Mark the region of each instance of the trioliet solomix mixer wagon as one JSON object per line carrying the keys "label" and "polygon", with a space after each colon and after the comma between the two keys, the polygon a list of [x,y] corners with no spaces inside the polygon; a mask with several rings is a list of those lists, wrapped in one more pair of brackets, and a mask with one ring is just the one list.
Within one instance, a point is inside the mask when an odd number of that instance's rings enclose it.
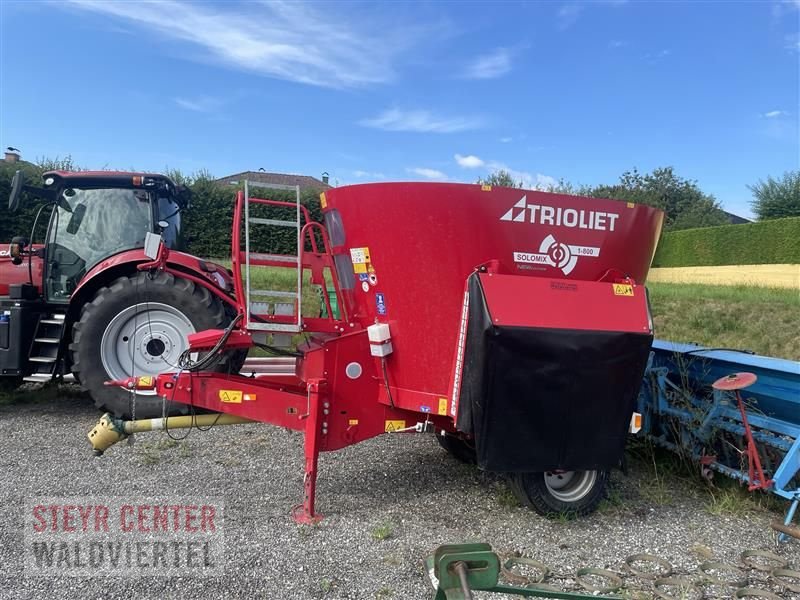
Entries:
{"label": "trioliet solomix mixer wagon", "polygon": [[[304,498],[293,514],[299,522],[314,522],[317,463],[320,452],[337,450],[387,432],[435,432],[444,447],[459,458],[475,461],[481,469],[507,473],[520,500],[543,514],[590,512],[602,498],[609,470],[620,463],[653,336],[645,283],[662,225],[663,212],[643,205],[517,189],[464,184],[394,183],[345,186],[321,194],[324,224],[312,222],[299,202],[286,202],[249,197],[254,184],[248,182],[237,196],[233,227],[232,260],[233,290],[208,289],[236,310],[239,316],[227,329],[192,333],[178,373],[109,382],[129,389],[154,390],[162,399],[195,406],[187,416],[124,422],[105,415],[88,437],[98,454],[132,432],[197,425],[263,422],[305,432]],[[214,372],[213,362],[225,354],[303,333],[307,333],[294,356],[261,359],[261,374]],[[297,230],[297,255],[258,254],[250,245],[252,227],[288,227]],[[254,289],[253,271],[265,267],[299,269],[296,291]],[[310,283],[324,287],[321,315],[302,315],[303,277],[310,272]],[[170,270],[167,247],[151,234],[151,262],[138,267],[142,271]],[[292,216],[285,220],[252,216],[265,204]]]}

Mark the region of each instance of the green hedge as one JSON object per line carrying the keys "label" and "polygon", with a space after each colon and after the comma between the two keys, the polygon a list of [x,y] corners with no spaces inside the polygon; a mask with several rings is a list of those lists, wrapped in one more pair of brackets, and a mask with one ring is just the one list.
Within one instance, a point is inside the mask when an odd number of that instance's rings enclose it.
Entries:
{"label": "green hedge", "polygon": [[747,264],[773,264],[800,263],[800,217],[793,217],[751,223],[668,232],[663,234],[653,261],[653,267],[713,266]]}

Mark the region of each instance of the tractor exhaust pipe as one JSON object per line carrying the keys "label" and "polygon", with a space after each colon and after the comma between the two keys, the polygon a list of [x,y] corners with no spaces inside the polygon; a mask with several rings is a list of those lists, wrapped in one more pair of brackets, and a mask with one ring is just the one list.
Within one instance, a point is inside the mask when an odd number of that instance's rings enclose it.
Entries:
{"label": "tractor exhaust pipe", "polygon": [[218,413],[135,420],[124,420],[115,418],[109,413],[105,413],[94,427],[87,435],[95,456],[100,456],[110,447],[116,443],[125,439],[134,433],[172,429],[180,429],[195,427],[208,427],[216,425],[229,425],[249,423],[255,422],[253,420],[229,414]]}

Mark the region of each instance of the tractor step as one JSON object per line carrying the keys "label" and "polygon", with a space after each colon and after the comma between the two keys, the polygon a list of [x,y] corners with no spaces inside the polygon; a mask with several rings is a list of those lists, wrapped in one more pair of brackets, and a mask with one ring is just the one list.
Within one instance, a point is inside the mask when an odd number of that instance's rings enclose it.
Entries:
{"label": "tractor step", "polygon": [[61,374],[59,367],[61,358],[60,351],[62,338],[64,333],[65,317],[64,313],[51,313],[43,315],[38,321],[28,356],[28,360],[32,371],[23,379],[28,382],[41,383],[51,380],[53,376]]}
{"label": "tractor step", "polygon": [[36,373],[28,376],[23,377],[23,381],[27,382],[36,383],[44,383],[48,382],[53,379],[53,374],[40,373]]}

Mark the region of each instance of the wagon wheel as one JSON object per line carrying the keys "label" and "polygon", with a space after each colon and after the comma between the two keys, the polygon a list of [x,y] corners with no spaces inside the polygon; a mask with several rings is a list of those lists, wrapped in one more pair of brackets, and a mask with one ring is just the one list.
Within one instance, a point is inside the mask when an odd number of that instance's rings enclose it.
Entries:
{"label": "wagon wheel", "polygon": [[461,462],[468,464],[476,464],[477,460],[475,447],[473,442],[443,430],[441,430],[436,433],[437,440],[443,449],[444,449],[452,456]]}
{"label": "wagon wheel", "polygon": [[604,498],[609,472],[604,470],[578,470],[576,471],[555,471],[524,473],[515,473],[510,476],[511,489],[522,503],[543,516],[582,516],[593,512]]}

